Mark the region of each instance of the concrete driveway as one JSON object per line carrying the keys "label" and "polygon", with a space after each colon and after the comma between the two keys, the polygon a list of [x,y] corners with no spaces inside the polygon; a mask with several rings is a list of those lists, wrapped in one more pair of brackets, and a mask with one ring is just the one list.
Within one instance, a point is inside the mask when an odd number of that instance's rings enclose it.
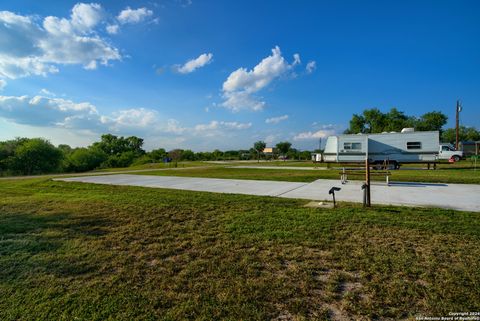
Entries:
{"label": "concrete driveway", "polygon": [[[328,180],[320,179],[310,183],[283,182],[275,181],[247,180],[161,176],[134,175],[120,174],[120,175],[90,176],[60,178],[54,179],[59,181],[93,183],[100,184],[137,186],[163,188],[221,193],[227,193],[304,199],[313,200],[331,200],[331,195],[328,194],[329,189],[334,186],[342,188],[336,195],[337,201],[362,202],[363,194],[361,189],[362,181],[352,181],[342,186],[339,180]],[[400,205],[434,207],[480,212],[480,185],[466,184],[416,183],[396,182],[388,186],[382,183],[375,183],[371,188],[372,204]]]}

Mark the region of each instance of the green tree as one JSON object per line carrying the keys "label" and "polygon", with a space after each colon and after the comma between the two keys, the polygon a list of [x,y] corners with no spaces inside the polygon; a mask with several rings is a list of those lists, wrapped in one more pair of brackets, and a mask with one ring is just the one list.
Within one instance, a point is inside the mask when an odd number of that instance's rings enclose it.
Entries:
{"label": "green tree", "polygon": [[276,144],[276,148],[282,156],[286,156],[288,152],[291,148],[292,144],[290,142],[286,141],[282,142],[280,142]]}
{"label": "green tree", "polygon": [[161,148],[157,149],[155,149],[149,152],[148,154],[152,160],[153,160],[156,162],[161,162],[167,157],[167,153],[165,149]]}
{"label": "green tree", "polygon": [[365,131],[368,133],[378,133],[383,132],[386,127],[387,123],[387,116],[380,111],[380,110],[376,108],[371,108],[373,109],[368,109],[363,112],[363,116],[365,120]]}
{"label": "green tree", "polygon": [[413,127],[414,121],[414,119],[410,118],[400,111],[395,108],[391,108],[391,110],[385,115],[386,119],[386,123],[385,126],[382,131],[386,131],[389,132],[394,131],[398,132],[407,127]]}
{"label": "green tree", "polygon": [[58,170],[63,156],[62,152],[54,146],[49,141],[39,138],[33,138],[35,139],[30,139],[24,142],[16,148],[13,156],[9,157],[9,164],[11,169],[26,175],[54,172]]}
{"label": "green tree", "polygon": [[11,157],[13,157],[17,148],[29,140],[28,138],[15,138],[14,140],[10,140],[2,142],[0,142],[0,171],[7,171],[11,169],[10,166]]}
{"label": "green tree", "polygon": [[57,148],[65,155],[67,155],[71,153],[72,153],[73,150],[69,145],[65,144],[59,144]]}
{"label": "green tree", "polygon": [[344,132],[348,134],[367,133],[377,133],[394,131],[398,132],[407,127],[413,127],[417,130],[422,131],[432,131],[437,130],[441,132],[442,128],[447,122],[447,116],[440,112],[436,111],[430,112],[423,115],[419,118],[412,116],[407,116],[402,112],[395,108],[393,108],[387,113],[383,113],[377,108],[363,110],[362,116],[355,114],[351,117],[349,128]]}
{"label": "green tree", "polygon": [[361,115],[354,114],[351,119],[350,122],[350,126],[345,132],[346,134],[350,134],[365,133],[365,118]]}
{"label": "green tree", "polygon": [[223,152],[217,149],[216,149],[212,152],[212,156],[215,160],[219,160],[219,159],[223,158]]}
{"label": "green tree", "polygon": [[144,154],[146,152],[142,149],[143,143],[143,139],[135,136],[131,136],[126,138],[122,137],[118,137],[114,135],[110,134],[106,134],[101,136],[101,141],[94,143],[94,146],[99,148],[103,150],[107,155],[114,155],[118,156],[125,152],[132,152],[138,155]]}
{"label": "green tree", "polygon": [[442,112],[436,111],[432,111],[434,112],[429,112],[422,115],[417,121],[415,127],[416,130],[423,131],[442,131],[442,127],[447,123],[448,117],[444,114]]}
{"label": "green tree", "polygon": [[290,148],[287,153],[286,155],[288,159],[295,160],[300,158],[300,153],[297,149],[293,148]]}
{"label": "green tree", "polygon": [[257,159],[258,161],[260,158],[261,154],[263,154],[263,150],[265,149],[266,145],[267,144],[263,141],[258,141],[254,143],[253,148],[255,152]]}
{"label": "green tree", "polygon": [[184,150],[181,156],[181,159],[184,161],[191,161],[195,160],[195,155],[193,151],[189,150]]}
{"label": "green tree", "polygon": [[103,162],[107,160],[108,156],[104,151],[98,148],[94,147],[88,148],[78,148],[73,151],[67,158],[66,164],[68,171],[80,172],[87,171],[95,169],[100,166]]}
{"label": "green tree", "polygon": [[131,151],[139,155],[141,155],[145,154],[145,152],[142,148],[144,141],[143,139],[135,136],[131,136],[124,139],[125,141],[125,145],[126,151]]}
{"label": "green tree", "polygon": [[[476,128],[472,127],[459,126],[459,141],[479,141],[480,139],[480,131],[476,130]],[[445,143],[449,143],[454,144],[456,140],[456,132],[455,128],[450,128],[444,131],[443,130],[441,137],[441,141]]]}
{"label": "green tree", "polygon": [[312,156],[312,152],[308,151],[302,151],[301,153],[300,151],[299,158],[302,160],[311,160]]}

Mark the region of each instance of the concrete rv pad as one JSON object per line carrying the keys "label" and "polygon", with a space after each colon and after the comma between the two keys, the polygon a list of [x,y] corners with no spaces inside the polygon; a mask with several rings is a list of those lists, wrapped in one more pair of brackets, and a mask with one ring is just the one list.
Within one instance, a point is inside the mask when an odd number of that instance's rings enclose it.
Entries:
{"label": "concrete rv pad", "polygon": [[[310,183],[285,182],[273,181],[227,179],[185,177],[134,175],[120,174],[119,175],[89,176],[54,179],[59,181],[93,183],[100,184],[138,186],[158,188],[165,188],[196,191],[282,197],[287,198],[295,198],[313,200],[331,200],[331,196],[327,193],[332,186],[340,187],[341,191],[336,193],[337,201],[362,202],[362,193],[361,189],[362,181],[351,181],[344,185],[338,180],[330,180],[320,179]],[[373,204],[381,204],[436,207],[480,212],[480,185],[468,184],[416,183],[397,182],[387,186],[383,183],[373,183],[371,190]]]}

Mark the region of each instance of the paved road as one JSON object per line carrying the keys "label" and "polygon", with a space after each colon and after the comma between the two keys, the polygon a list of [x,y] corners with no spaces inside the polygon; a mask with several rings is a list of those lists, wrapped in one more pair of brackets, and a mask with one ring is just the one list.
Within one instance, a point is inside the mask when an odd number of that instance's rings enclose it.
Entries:
{"label": "paved road", "polygon": [[[222,193],[227,193],[281,197],[286,198],[296,198],[312,200],[331,200],[331,196],[327,193],[332,186],[340,187],[341,191],[337,192],[337,201],[362,202],[362,193],[361,186],[362,182],[356,181],[342,185],[339,180],[326,180],[322,179],[309,183],[250,180],[181,177],[136,175],[120,174],[121,175],[88,176],[54,179],[59,181],[94,183],[101,184],[138,186]],[[468,184],[406,183],[393,183],[389,186],[379,183],[371,186],[372,204],[383,204],[448,208],[459,210],[480,212],[480,185]]]}

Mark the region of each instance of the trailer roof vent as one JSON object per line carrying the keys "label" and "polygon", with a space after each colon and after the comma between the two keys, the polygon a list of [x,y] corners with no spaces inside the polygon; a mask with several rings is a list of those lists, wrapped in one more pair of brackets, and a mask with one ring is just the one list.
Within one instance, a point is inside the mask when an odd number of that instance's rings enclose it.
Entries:
{"label": "trailer roof vent", "polygon": [[403,128],[401,131],[401,133],[405,133],[414,132],[414,128]]}

